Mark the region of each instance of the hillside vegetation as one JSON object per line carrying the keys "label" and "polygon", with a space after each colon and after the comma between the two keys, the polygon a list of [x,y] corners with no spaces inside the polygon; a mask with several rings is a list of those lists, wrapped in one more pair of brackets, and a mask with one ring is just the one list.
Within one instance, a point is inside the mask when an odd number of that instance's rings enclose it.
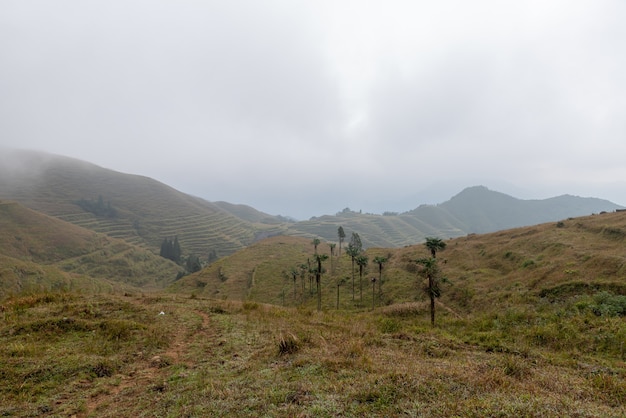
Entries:
{"label": "hillside vegetation", "polygon": [[[204,258],[214,250],[219,256],[230,254],[252,242],[259,231],[266,228],[240,219],[209,202],[180,192],[155,180],[141,176],[120,173],[78,160],[34,152],[15,151],[15,158],[22,161],[22,169],[11,171],[0,165],[0,198],[15,200],[30,208],[97,232],[121,239],[157,252],[164,238],[177,236],[186,254],[193,253]],[[106,208],[111,207],[113,211],[94,212],[84,209],[90,206],[96,206],[99,199]]]}
{"label": "hillside vegetation", "polygon": [[[621,417],[626,415],[626,254],[626,212],[616,212],[446,240],[446,248],[436,256],[447,279],[438,302],[436,327],[430,325],[423,279],[413,260],[429,255],[423,244],[396,249],[369,247],[362,294],[357,272],[353,297],[350,259],[344,254],[323,261],[322,310],[317,312],[315,290],[306,277],[293,282],[288,271],[314,257],[314,244],[307,238],[272,236],[173,283],[165,292],[147,293],[129,288],[78,293],[62,287],[53,292],[28,291],[0,300],[0,379],[1,416],[284,416],[378,416]],[[369,278],[378,276],[378,266],[371,262],[376,255],[385,256],[382,288],[372,286]],[[57,254],[40,251],[40,260],[56,260]],[[316,251],[329,254],[330,246],[322,241]],[[6,210],[25,216],[17,204]],[[79,244],[90,237],[77,230]],[[40,265],[42,269],[57,268],[54,262]]]}
{"label": "hillside vegetation", "polygon": [[115,239],[31,210],[15,202],[0,201],[0,296],[26,291],[45,290],[108,290],[129,287],[151,289],[161,288],[174,281],[181,268],[147,250],[130,244],[122,240]]}
{"label": "hillside vegetation", "polygon": [[141,176],[120,173],[78,160],[36,152],[13,151],[0,160],[0,199],[15,200],[30,208],[94,231],[118,238],[158,253],[161,242],[166,238],[178,237],[184,255],[194,254],[206,263],[213,253],[219,257],[232,254],[262,238],[277,235],[289,235],[310,239],[319,237],[327,241],[337,241],[337,227],[360,232],[365,247],[399,247],[421,243],[427,235],[447,238],[463,236],[469,233],[482,233],[614,210],[620,207],[606,200],[565,196],[542,200],[522,200],[478,186],[469,188],[439,205],[422,205],[406,213],[380,215],[364,214],[346,209],[334,215],[325,215],[298,222],[279,216],[272,216],[245,205],[222,202],[211,202],[185,194],[155,180]]}

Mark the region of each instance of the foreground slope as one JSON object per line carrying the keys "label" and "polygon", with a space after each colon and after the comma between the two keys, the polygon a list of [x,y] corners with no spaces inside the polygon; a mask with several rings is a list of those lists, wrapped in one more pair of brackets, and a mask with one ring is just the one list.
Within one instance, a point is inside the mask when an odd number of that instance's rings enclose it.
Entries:
{"label": "foreground slope", "polygon": [[74,287],[84,288],[84,281],[90,281],[94,278],[103,280],[98,286],[108,283],[114,283],[147,288],[160,288],[172,282],[180,270],[175,264],[139,247],[40,213],[27,208],[15,202],[0,201],[0,253],[3,257],[0,261],[0,296],[29,289],[70,289]]}
{"label": "foreground slope", "polygon": [[516,418],[523,416],[560,417],[623,417],[626,413],[626,371],[623,354],[615,353],[606,332],[620,325],[619,319],[581,312],[565,315],[560,309],[531,316],[530,312],[495,316],[474,316],[458,319],[446,314],[434,330],[427,325],[426,314],[420,306],[370,312],[331,311],[324,312],[247,303],[170,296],[148,297],[103,295],[96,297],[57,293],[15,298],[0,303],[1,364],[0,414],[8,416],[73,416],[82,417],[157,416],[274,417],[447,416]]}

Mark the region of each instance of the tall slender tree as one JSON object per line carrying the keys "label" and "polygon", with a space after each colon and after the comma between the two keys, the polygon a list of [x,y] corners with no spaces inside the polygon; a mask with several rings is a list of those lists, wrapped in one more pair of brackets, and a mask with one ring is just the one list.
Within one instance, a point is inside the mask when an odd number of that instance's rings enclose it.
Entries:
{"label": "tall slender tree", "polygon": [[430,306],[431,326],[435,327],[435,298],[439,297],[441,293],[439,285],[440,280],[439,275],[440,271],[438,267],[436,258],[431,257],[429,258],[421,258],[414,261],[423,267],[419,271],[421,275],[428,279],[427,287],[423,290],[429,295],[430,301]]}
{"label": "tall slender tree", "polygon": [[360,300],[362,300],[363,296],[363,283],[362,281],[364,268],[367,266],[368,262],[368,258],[365,254],[360,254],[356,257],[355,261],[359,268],[359,278],[360,296]]}
{"label": "tall slender tree", "polygon": [[331,274],[334,273],[333,258],[336,245],[335,243],[329,243],[330,253],[330,261],[331,269],[330,267],[331,273]]}
{"label": "tall slender tree", "polygon": [[296,301],[297,297],[297,280],[299,273],[299,271],[297,267],[292,267],[289,271],[289,276],[292,278],[294,286],[294,302]]}
{"label": "tall slender tree", "polygon": [[314,247],[314,253],[317,254],[317,248],[320,243],[321,242],[319,238],[314,238],[312,241],[312,243]]}
{"label": "tall slender tree", "polygon": [[304,300],[306,292],[305,276],[308,269],[308,268],[307,264],[301,263],[299,266],[301,282],[303,299]]}
{"label": "tall slender tree", "polygon": [[317,300],[317,310],[321,312],[321,284],[322,266],[322,262],[329,257],[325,254],[315,254],[314,258],[317,263],[316,272],[316,278]]}
{"label": "tall slender tree", "polygon": [[379,276],[378,280],[379,286],[379,293],[383,291],[381,290],[382,282],[382,276],[383,266],[388,260],[388,258],[383,256],[375,256],[373,260],[374,263],[378,264],[379,272]]}
{"label": "tall slender tree", "polygon": [[352,279],[352,299],[355,300],[355,269],[354,267],[356,258],[360,253],[362,249],[362,244],[358,233],[352,233],[351,239],[346,250],[346,254],[347,254],[351,257]]}
{"label": "tall slender tree", "polygon": [[341,254],[342,242],[343,242],[346,236],[346,235],[342,226],[339,226],[338,229],[339,247],[339,251],[338,255],[340,258]]}

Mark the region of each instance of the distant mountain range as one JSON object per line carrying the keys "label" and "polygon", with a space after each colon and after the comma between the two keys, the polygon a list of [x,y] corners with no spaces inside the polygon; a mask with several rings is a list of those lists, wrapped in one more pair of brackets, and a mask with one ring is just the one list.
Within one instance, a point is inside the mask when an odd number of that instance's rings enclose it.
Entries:
{"label": "distant mountain range", "polygon": [[84,161],[32,151],[11,151],[0,157],[0,199],[17,201],[32,209],[156,252],[164,238],[177,236],[184,253],[206,257],[213,253],[219,257],[231,254],[267,236],[288,235],[309,238],[317,237],[330,242],[336,242],[338,226],[343,226],[349,240],[351,232],[358,232],[366,247],[398,247],[422,242],[427,235],[449,238],[547,222],[623,208],[607,200],[566,195],[542,200],[522,200],[479,186],[467,188],[449,200],[437,205],[421,205],[406,213],[381,215],[363,214],[347,210],[331,215],[325,215],[298,222],[261,212],[249,206],[222,202],[210,202],[181,192],[150,178],[116,172]]}

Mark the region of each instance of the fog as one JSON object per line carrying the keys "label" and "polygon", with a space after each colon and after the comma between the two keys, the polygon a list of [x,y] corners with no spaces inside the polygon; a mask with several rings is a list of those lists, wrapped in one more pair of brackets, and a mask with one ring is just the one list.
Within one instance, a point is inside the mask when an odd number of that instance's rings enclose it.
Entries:
{"label": "fog", "polygon": [[620,1],[434,2],[388,1],[123,1],[55,1],[3,0],[0,7],[0,146],[40,150],[85,160],[114,170],[148,176],[206,200],[248,204],[265,212],[303,219],[348,208],[365,212],[407,211],[423,203],[440,203],[469,186],[480,184],[522,198],[543,198],[563,194],[599,197],[626,205],[626,121],[626,49],[626,4]]}

